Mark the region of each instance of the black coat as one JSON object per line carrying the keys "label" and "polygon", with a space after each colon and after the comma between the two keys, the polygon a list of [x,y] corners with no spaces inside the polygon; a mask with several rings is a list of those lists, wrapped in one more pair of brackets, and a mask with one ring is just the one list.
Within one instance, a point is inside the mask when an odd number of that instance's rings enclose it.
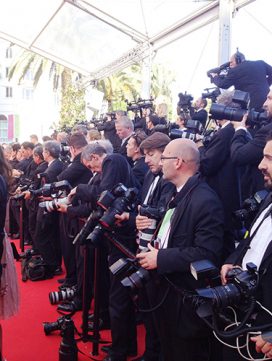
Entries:
{"label": "black coat", "polygon": [[195,120],[199,121],[202,124],[203,128],[205,127],[208,116],[208,114],[206,110],[204,109],[200,109],[200,110],[196,112],[192,115],[192,119]]}
{"label": "black coat", "polygon": [[46,183],[50,183],[58,181],[57,180],[57,176],[62,172],[65,167],[64,163],[58,159],[54,159],[53,161],[48,167],[45,172],[45,179]]}
{"label": "black coat", "polygon": [[265,146],[266,142],[266,138],[268,134],[272,131],[272,122],[267,125],[262,127],[257,131],[252,139],[249,138],[249,134],[245,130],[241,129],[236,131],[232,140],[231,145],[231,158],[235,165],[239,166],[244,167],[243,172],[241,179],[242,196],[243,200],[254,194],[256,192],[264,188],[264,182],[262,174],[258,169],[258,166],[261,161],[263,157],[263,150]]}
{"label": "black coat", "polygon": [[132,172],[131,168],[124,157],[119,154],[114,153],[114,154],[105,157],[102,164],[101,180],[99,185],[86,184],[82,184],[78,185],[76,193],[78,197],[86,201],[95,202],[98,198],[102,191],[107,190],[111,191],[113,187],[119,183],[123,183],[127,187],[131,187],[135,186],[134,178]]}
{"label": "black coat", "polygon": [[250,93],[250,108],[255,108],[255,110],[260,111],[264,103],[269,92],[269,87],[272,82],[272,67],[263,61],[259,60],[260,61],[245,61],[233,68],[229,69],[227,76],[223,77],[218,76],[213,78],[213,83],[219,87],[225,89],[227,89],[233,85],[237,91],[238,90]]}
{"label": "black coat", "polygon": [[240,208],[239,187],[237,174],[237,170],[230,158],[230,147],[231,141],[235,132],[232,124],[228,124],[214,135],[206,147],[199,147],[200,155],[200,170],[208,184],[217,194],[223,205],[225,217],[225,226],[229,228],[233,226],[232,221],[232,212]]}
{"label": "black coat", "polygon": [[145,157],[142,157],[133,162],[133,164],[132,171],[135,178],[135,183],[137,188],[141,191],[143,185],[144,179],[149,169],[146,163],[145,162]]}
{"label": "black coat", "polygon": [[[176,207],[172,217],[168,245],[166,249],[160,249],[158,253],[157,264],[157,268],[158,274],[167,276],[178,288],[193,291],[197,288],[205,287],[202,281],[196,281],[190,271],[190,264],[195,261],[207,259],[217,264],[221,256],[223,241],[223,211],[222,206],[215,192],[196,174],[188,180],[182,189],[170,203],[169,207]],[[183,301],[183,296],[180,296],[176,289],[170,286],[170,290],[162,311],[167,316],[159,321],[161,330],[171,338],[171,332],[182,338],[203,337],[207,337],[207,330],[202,320],[197,316],[191,301]],[[163,279],[159,292],[161,297],[165,293],[169,283]]]}
{"label": "black coat", "polygon": [[115,120],[110,120],[112,121],[107,121],[102,124],[97,125],[97,129],[100,131],[104,131],[104,135],[105,139],[109,140],[112,144],[114,149],[114,152],[118,152],[120,148],[121,144],[121,140],[117,134],[116,131],[115,124]]}
{"label": "black coat", "polygon": [[80,159],[81,157],[81,153],[80,153],[73,159],[72,163],[69,164],[67,168],[62,171],[58,176],[58,181],[67,180],[73,188],[79,184],[87,184],[90,179],[92,176],[92,172],[82,164]]}

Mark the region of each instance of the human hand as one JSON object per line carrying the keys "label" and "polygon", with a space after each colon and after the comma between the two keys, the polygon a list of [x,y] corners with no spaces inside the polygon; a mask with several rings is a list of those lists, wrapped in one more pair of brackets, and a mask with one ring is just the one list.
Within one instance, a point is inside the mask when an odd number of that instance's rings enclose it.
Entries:
{"label": "human hand", "polygon": [[248,113],[245,113],[243,116],[242,120],[240,121],[231,121],[232,124],[235,130],[236,129],[239,127],[245,127],[246,129],[246,122],[248,117]]}
{"label": "human hand", "polygon": [[234,268],[234,265],[230,264],[224,264],[221,269],[221,273],[220,271],[221,277],[221,281],[224,286],[227,282],[226,276],[228,272]]}
{"label": "human hand", "polygon": [[31,198],[31,194],[30,191],[25,191],[23,192],[24,196],[24,199],[27,200]]}
{"label": "human hand", "polygon": [[68,205],[66,204],[62,204],[58,205],[57,211],[63,213],[67,213],[67,211]]}
{"label": "human hand", "polygon": [[251,337],[251,341],[255,342],[255,346],[256,350],[258,353],[262,352],[266,357],[271,358],[272,356],[272,345],[271,343],[264,340],[261,335],[257,335],[259,336]]}
{"label": "human hand", "polygon": [[153,223],[153,220],[145,216],[137,215],[136,220],[136,227],[139,231],[145,229],[145,228],[149,228]]}
{"label": "human hand", "polygon": [[158,249],[154,248],[149,242],[148,244],[149,252],[142,252],[137,254],[136,257],[137,258],[139,263],[141,266],[142,267],[149,270],[156,269],[157,267],[157,263]]}
{"label": "human hand", "polygon": [[116,225],[120,225],[122,222],[130,220],[129,219],[129,214],[128,212],[124,212],[120,215],[116,214],[115,216],[116,220]]}
{"label": "human hand", "polygon": [[68,195],[68,203],[72,203],[72,199],[73,197],[76,193],[77,187],[74,187],[70,192]]}

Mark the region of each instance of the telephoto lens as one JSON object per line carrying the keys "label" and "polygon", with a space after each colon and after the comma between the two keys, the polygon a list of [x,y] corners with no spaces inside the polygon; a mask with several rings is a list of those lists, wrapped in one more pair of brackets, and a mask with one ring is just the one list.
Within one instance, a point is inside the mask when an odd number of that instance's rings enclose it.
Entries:
{"label": "telephoto lens", "polygon": [[49,299],[51,304],[54,305],[62,301],[69,300],[70,300],[74,297],[76,293],[76,289],[74,288],[67,288],[67,289],[59,291],[54,291],[49,293]]}

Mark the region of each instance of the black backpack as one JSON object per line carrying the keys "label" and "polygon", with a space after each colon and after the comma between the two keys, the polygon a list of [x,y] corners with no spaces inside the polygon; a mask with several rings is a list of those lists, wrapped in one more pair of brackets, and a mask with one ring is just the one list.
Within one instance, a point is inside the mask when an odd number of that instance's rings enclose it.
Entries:
{"label": "black backpack", "polygon": [[22,259],[21,269],[22,277],[22,281],[26,282],[28,279],[32,281],[42,280],[50,278],[52,278],[48,269],[48,267],[41,256],[39,255],[31,255],[33,256],[29,256]]}

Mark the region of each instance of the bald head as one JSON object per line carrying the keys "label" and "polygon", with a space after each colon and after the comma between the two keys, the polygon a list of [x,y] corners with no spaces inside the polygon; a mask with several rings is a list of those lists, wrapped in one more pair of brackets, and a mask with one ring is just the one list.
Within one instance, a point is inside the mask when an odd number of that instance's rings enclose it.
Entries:
{"label": "bald head", "polygon": [[186,183],[187,180],[198,171],[200,161],[200,157],[198,149],[196,145],[192,140],[186,139],[175,139],[168,144],[165,149],[163,153],[162,162],[162,167],[165,179],[167,179],[173,183],[178,187]]}

